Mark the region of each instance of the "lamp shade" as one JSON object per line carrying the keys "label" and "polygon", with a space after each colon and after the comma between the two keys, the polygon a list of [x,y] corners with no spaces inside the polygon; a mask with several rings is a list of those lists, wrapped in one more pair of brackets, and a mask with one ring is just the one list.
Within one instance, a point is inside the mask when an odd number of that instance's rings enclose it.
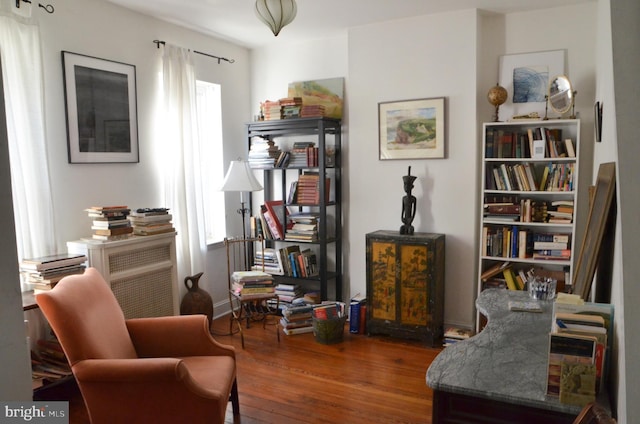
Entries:
{"label": "lamp shade", "polygon": [[297,13],[297,8],[295,0],[256,0],[255,7],[256,13],[260,20],[266,24],[271,30],[276,37],[283,27],[292,22]]}
{"label": "lamp shade", "polygon": [[259,191],[263,189],[262,185],[258,181],[255,177],[247,161],[239,160],[231,161],[231,163],[224,180],[220,191],[227,192],[244,192]]}

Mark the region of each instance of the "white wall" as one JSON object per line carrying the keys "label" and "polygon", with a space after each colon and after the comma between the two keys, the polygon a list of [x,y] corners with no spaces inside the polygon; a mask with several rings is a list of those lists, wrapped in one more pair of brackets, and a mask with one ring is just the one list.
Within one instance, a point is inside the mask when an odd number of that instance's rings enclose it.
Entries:
{"label": "white wall", "polygon": [[[161,206],[160,178],[162,171],[153,163],[156,153],[153,117],[158,83],[157,74],[161,52],[152,41],[157,38],[176,45],[236,60],[234,64],[218,64],[216,60],[196,55],[197,78],[222,85],[224,154],[226,162],[246,153],[243,125],[250,117],[250,61],[247,49],[135,13],[103,1],[91,0],[56,0],[54,14],[48,15],[35,6],[34,13],[40,23],[43,52],[47,149],[54,203],[54,213],[59,251],[66,251],[66,242],[91,235],[91,222],[84,209],[93,205],[124,204],[133,208]],[[132,64],[136,66],[138,130],[140,153],[140,164],[69,164],[67,160],[67,145],[61,50]],[[25,337],[20,300],[17,259],[11,260],[11,251],[15,256],[15,244],[9,236],[3,238],[2,249],[5,263],[1,264],[3,279],[0,307],[3,314],[0,359],[11,372],[0,386],[0,399],[31,399],[27,345],[14,342]],[[200,281],[200,287],[210,292],[216,305],[227,304],[226,259],[222,246],[210,246],[205,274]],[[233,206],[229,215],[229,232],[238,234],[240,226]],[[26,316],[34,327],[39,315],[35,313]],[[10,218],[2,213],[1,222],[12,227]],[[179,285],[181,296],[186,292],[185,286]]]}
{"label": "white wall", "polygon": [[[365,292],[365,234],[380,229],[396,230],[401,224],[402,177],[410,166],[418,178],[414,192],[418,199],[418,212],[413,224],[417,231],[445,233],[447,237],[446,259],[445,323],[473,326],[478,237],[477,207],[480,122],[491,119],[492,109],[486,100],[486,92],[497,81],[499,56],[503,54],[562,49],[567,49],[567,71],[578,91],[576,110],[583,120],[582,133],[586,146],[581,177],[589,183],[591,175],[592,106],[595,88],[595,30],[595,5],[587,5],[508,15],[489,15],[472,10],[411,18],[349,29],[346,52],[341,39],[319,41],[302,46],[280,46],[253,50],[252,93],[254,111],[260,100],[282,97],[287,83],[292,81],[337,76],[344,56],[348,56],[346,82],[347,114],[344,127],[349,139],[343,149],[345,207],[344,212],[345,296]],[[447,97],[447,156],[442,160],[378,161],[378,102],[429,97]],[[530,22],[539,22],[544,29],[531,36]]]}
{"label": "white wall", "polygon": [[[243,123],[250,119],[250,57],[247,49],[132,12],[103,1],[89,0],[60,0],[55,2],[55,14],[39,14],[44,53],[47,142],[58,244],[60,251],[66,250],[65,242],[90,235],[90,221],[83,209],[95,205],[123,204],[133,207],[161,207],[161,171],[154,160],[159,151],[155,148],[154,113],[158,83],[158,67],[162,52],[152,41],[158,39],[180,46],[236,60],[233,65],[195,54],[197,78],[222,85],[223,121],[223,135],[225,142],[225,163],[245,153]],[[61,50],[127,63],[136,66],[140,164],[67,164],[67,145],[61,58]],[[226,279],[221,277],[220,270],[226,270],[226,262],[220,258],[220,247],[211,250],[205,274],[200,281],[200,287],[212,294],[215,303],[226,301]],[[240,227],[234,204],[229,213],[230,231],[237,233]],[[181,296],[187,291],[180,283]],[[235,202],[237,198],[229,196],[229,201]],[[179,276],[180,282],[186,276]]]}
{"label": "white wall", "polygon": [[[413,225],[417,232],[442,233],[446,235],[445,297],[445,321],[470,326],[473,316],[475,258],[474,239],[476,224],[475,206],[476,200],[477,133],[475,124],[476,110],[476,39],[477,23],[475,10],[456,13],[425,16],[354,28],[349,31],[349,125],[350,143],[346,152],[346,172],[349,185],[349,212],[346,218],[346,273],[351,294],[366,293],[365,234],[378,230],[399,230],[401,224],[402,198],[404,194],[402,178],[410,165],[412,175],[418,176],[413,193],[417,198],[417,212]],[[446,97],[446,159],[380,161],[378,154],[378,102],[434,97]]]}
{"label": "white wall", "polygon": [[[594,134],[593,106],[595,97],[596,55],[596,3],[588,3],[582,5],[561,7],[524,13],[515,13],[506,15],[505,24],[506,54],[513,54],[553,50],[566,50],[565,72],[577,93],[576,98],[576,113],[581,122],[579,185],[585,188],[593,183],[591,164],[593,160]],[[574,246],[581,246],[588,213],[588,197],[585,190],[578,197],[578,213],[576,219],[577,235]],[[534,23],[544,23],[540,31],[532,32],[527,29]],[[550,116],[555,116],[550,109]]]}
{"label": "white wall", "polygon": [[598,4],[600,34],[604,34],[598,45],[599,63],[604,64],[598,68],[598,98],[604,105],[603,142],[597,147],[594,168],[603,162],[617,161],[617,200],[618,210],[615,249],[612,295],[616,304],[616,326],[618,393],[618,423],[633,422],[634,418],[640,415],[640,390],[637,383],[639,376],[638,356],[640,352],[640,340],[637,336],[636,324],[640,318],[640,309],[636,307],[640,299],[640,288],[636,282],[640,266],[637,259],[637,253],[640,247],[638,212],[639,202],[637,185],[640,178],[640,169],[637,164],[637,159],[640,154],[637,141],[637,112],[639,105],[639,94],[637,78],[640,67],[640,36],[638,24],[640,17],[640,6],[636,0],[622,0],[618,1],[600,0]]}

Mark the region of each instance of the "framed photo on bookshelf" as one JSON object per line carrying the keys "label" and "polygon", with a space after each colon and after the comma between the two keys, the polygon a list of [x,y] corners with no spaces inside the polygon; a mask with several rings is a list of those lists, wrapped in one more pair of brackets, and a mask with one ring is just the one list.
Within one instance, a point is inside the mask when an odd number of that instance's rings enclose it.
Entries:
{"label": "framed photo on bookshelf", "polygon": [[445,158],[445,97],[384,102],[379,103],[379,160],[406,159],[422,159]]}
{"label": "framed photo on bookshelf", "polygon": [[62,50],[67,126],[68,150],[68,163],[90,163],[139,162],[136,92],[135,66],[74,53]]}

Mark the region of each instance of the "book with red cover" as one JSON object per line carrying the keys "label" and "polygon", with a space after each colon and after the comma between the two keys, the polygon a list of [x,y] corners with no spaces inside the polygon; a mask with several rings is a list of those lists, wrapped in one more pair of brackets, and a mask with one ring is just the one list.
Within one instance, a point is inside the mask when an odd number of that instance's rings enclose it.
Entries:
{"label": "book with red cover", "polygon": [[270,216],[273,220],[277,228],[277,232],[273,233],[275,239],[284,239],[284,234],[286,229],[282,222],[283,216],[285,219],[285,226],[289,227],[288,222],[289,210],[285,206],[283,200],[267,200],[264,204]]}

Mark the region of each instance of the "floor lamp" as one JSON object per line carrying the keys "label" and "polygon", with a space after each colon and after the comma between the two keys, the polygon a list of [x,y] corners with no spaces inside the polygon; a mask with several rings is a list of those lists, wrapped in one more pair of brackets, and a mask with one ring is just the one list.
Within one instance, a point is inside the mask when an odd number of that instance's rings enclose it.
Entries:
{"label": "floor lamp", "polygon": [[[230,166],[228,170],[220,190],[224,192],[240,192],[240,199],[241,207],[236,211],[242,216],[242,231],[243,239],[247,240],[246,229],[246,214],[251,212],[245,205],[244,194],[247,192],[259,191],[263,189],[262,185],[258,182],[253,173],[248,162],[243,160],[236,160],[231,162]],[[245,242],[244,249],[244,255],[245,269],[249,270],[249,262],[248,247]]]}

